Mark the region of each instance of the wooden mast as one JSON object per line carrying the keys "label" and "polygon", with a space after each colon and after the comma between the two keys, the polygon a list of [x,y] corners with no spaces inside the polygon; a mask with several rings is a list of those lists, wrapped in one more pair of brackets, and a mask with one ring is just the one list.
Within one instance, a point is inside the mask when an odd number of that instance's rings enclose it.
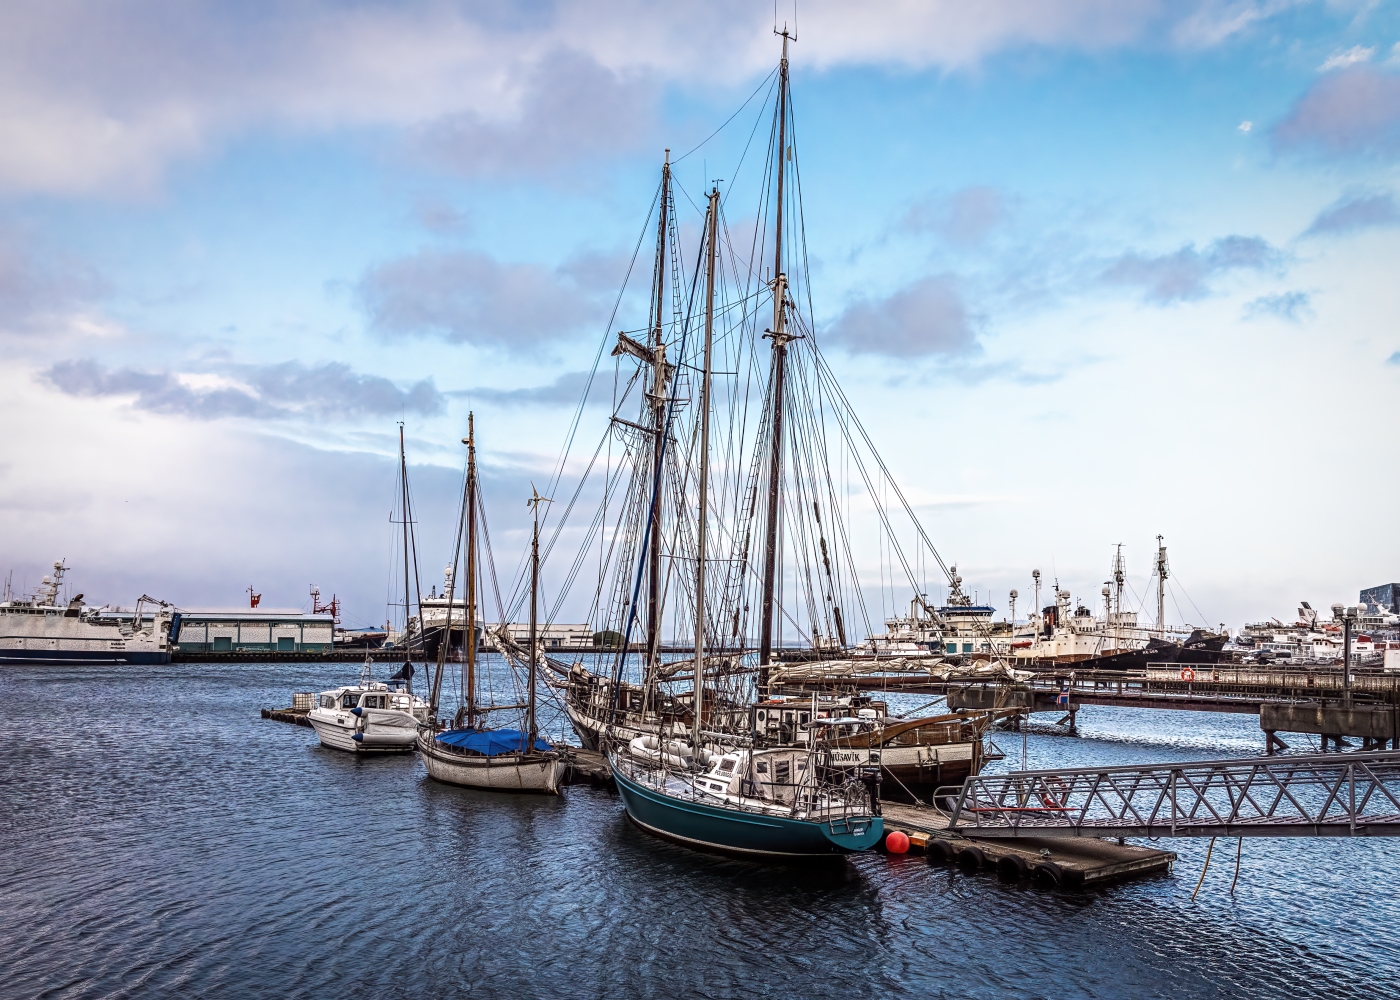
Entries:
{"label": "wooden mast", "polygon": [[430,701],[435,727],[445,666],[450,650],[450,641],[458,573],[463,537],[470,509],[472,465],[473,453],[471,447],[471,416],[469,412],[469,436],[461,441],[468,446],[468,459],[462,503],[460,507],[458,532],[455,539],[452,562],[446,595],[448,600],[446,617],[430,694]]}
{"label": "wooden mast", "polygon": [[[410,569],[409,552],[409,509],[405,446],[404,441],[404,423],[399,421],[401,476],[401,511],[403,523],[404,571],[404,601],[405,617],[403,638],[407,639],[408,635],[411,604],[409,582]],[[406,660],[411,662],[412,644],[410,640],[406,652]],[[420,615],[420,632],[421,630],[421,613]]]}
{"label": "wooden mast", "polygon": [[772,341],[772,423],[761,603],[761,618],[758,661],[758,685],[760,693],[766,692],[772,651],[774,615],[774,601],[780,509],[780,492],[783,464],[783,422],[785,375],[788,336],[785,330],[785,304],[787,280],[783,268],[782,248],[787,142],[786,129],[788,90],[788,32],[784,28],[778,97],[777,185],[773,293],[773,324],[767,335]]}
{"label": "wooden mast", "polygon": [[665,288],[667,284],[666,263],[669,223],[669,209],[671,176],[668,148],[663,166],[662,185],[660,198],[651,340],[652,377],[649,398],[652,410],[653,442],[653,486],[649,517],[647,648],[645,667],[648,690],[658,664],[661,633],[661,504],[667,395],[667,378],[663,322]]}
{"label": "wooden mast", "polygon": [[538,642],[537,638],[538,612],[537,606],[539,557],[538,542],[539,519],[538,515],[539,505],[549,501],[538,494],[532,487],[532,497],[529,504],[533,512],[533,524],[531,548],[531,582],[529,624],[529,654],[526,720],[526,742],[521,752],[528,753],[532,751],[537,737],[536,706],[536,691]]}
{"label": "wooden mast", "polygon": [[467,506],[466,610],[464,639],[466,676],[464,682],[464,689],[466,701],[466,722],[468,727],[475,727],[475,666],[476,652],[475,633],[476,611],[477,491],[476,459],[474,437],[474,414],[469,411],[468,424],[468,436],[465,440],[468,449]]}
{"label": "wooden mast", "polygon": [[707,214],[706,286],[703,361],[700,406],[701,430],[700,441],[695,620],[694,687],[692,742],[697,760],[700,746],[704,699],[704,674],[705,602],[708,499],[708,474],[715,276],[717,260],[717,217],[719,206],[719,192],[715,186],[710,193]]}

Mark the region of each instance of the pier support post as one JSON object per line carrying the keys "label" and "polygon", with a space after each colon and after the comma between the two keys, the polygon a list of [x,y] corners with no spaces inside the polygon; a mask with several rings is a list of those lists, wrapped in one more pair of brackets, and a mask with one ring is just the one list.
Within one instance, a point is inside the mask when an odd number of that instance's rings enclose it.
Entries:
{"label": "pier support post", "polygon": [[1275,731],[1266,731],[1266,753],[1272,755],[1276,749],[1283,750],[1289,750],[1288,745],[1281,739],[1277,736]]}

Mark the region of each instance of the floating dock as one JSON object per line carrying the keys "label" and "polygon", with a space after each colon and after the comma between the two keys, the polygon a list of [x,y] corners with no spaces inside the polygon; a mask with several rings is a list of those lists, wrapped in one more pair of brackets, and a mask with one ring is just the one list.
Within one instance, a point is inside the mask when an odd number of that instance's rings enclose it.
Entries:
{"label": "floating dock", "polygon": [[948,831],[948,818],[933,808],[881,802],[887,834],[896,830],[908,834],[912,850],[921,850],[931,858],[958,864],[965,868],[994,870],[1001,878],[1011,881],[1027,878],[1069,888],[1090,887],[1142,876],[1169,872],[1178,855],[1173,852],[1119,843],[1113,840],[1086,838],[1070,841],[1060,838],[1019,838],[1013,841],[969,838]]}
{"label": "floating dock", "polygon": [[292,708],[278,709],[262,708],[261,717],[265,719],[298,725],[311,728],[307,717],[308,713],[306,710],[300,710]]}

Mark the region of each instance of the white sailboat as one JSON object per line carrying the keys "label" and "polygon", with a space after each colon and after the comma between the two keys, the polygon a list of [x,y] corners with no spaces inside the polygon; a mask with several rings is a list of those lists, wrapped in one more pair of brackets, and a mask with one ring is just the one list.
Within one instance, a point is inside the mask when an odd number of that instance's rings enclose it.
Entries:
{"label": "white sailboat", "polygon": [[[557,794],[566,769],[562,755],[539,737],[536,716],[538,552],[538,507],[544,499],[535,494],[529,502],[534,512],[531,555],[531,596],[527,694],[523,727],[492,729],[480,727],[479,720],[497,706],[479,706],[476,694],[476,630],[467,628],[465,635],[466,683],[465,726],[442,731],[424,729],[415,742],[431,778],[442,782],[479,789]],[[476,620],[478,496],[473,415],[469,415],[467,471],[457,544],[454,549],[454,572],[465,534],[467,555],[467,579],[463,622]],[[432,690],[432,712],[435,717],[448,649],[444,643],[440,650]],[[453,603],[449,597],[445,618],[445,634],[450,634],[454,614]]]}

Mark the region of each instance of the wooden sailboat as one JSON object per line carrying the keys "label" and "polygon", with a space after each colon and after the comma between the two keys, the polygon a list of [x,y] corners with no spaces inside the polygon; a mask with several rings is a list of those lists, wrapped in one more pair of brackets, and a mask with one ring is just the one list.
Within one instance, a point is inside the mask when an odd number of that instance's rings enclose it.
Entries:
{"label": "wooden sailboat", "polygon": [[[535,494],[529,502],[534,514],[531,551],[530,647],[524,724],[519,728],[484,729],[479,723],[495,706],[482,706],[478,699],[475,631],[478,570],[477,545],[480,511],[474,435],[474,416],[469,414],[467,471],[454,565],[465,533],[467,554],[465,657],[466,670],[464,711],[458,716],[466,725],[442,731],[427,729],[419,733],[417,746],[431,778],[447,783],[480,789],[558,794],[565,767],[561,754],[539,737],[536,712],[537,679],[538,510],[544,499]],[[441,647],[431,696],[435,718],[447,653],[446,642]],[[447,609],[447,628],[450,635],[453,608],[450,600]]]}
{"label": "wooden sailboat", "polygon": [[[628,816],[647,831],[691,846],[747,855],[787,857],[840,854],[867,849],[879,841],[884,829],[875,807],[873,787],[842,775],[832,781],[831,752],[827,741],[814,738],[806,748],[760,749],[724,733],[711,734],[707,729],[705,708],[706,588],[709,505],[709,448],[715,276],[718,248],[719,191],[711,189],[706,217],[706,283],[703,362],[699,408],[700,446],[698,478],[692,719],[689,754],[672,753],[661,743],[653,756],[646,736],[608,747],[607,758]],[[786,85],[786,51],[784,52],[782,85]]]}
{"label": "wooden sailboat", "polygon": [[[641,756],[678,756],[660,748],[699,729],[749,735],[756,748],[801,748],[830,735],[833,765],[857,774],[873,749],[888,748],[885,789],[895,797],[927,800],[935,788],[977,772],[988,715],[964,726],[938,716],[907,720],[890,717],[885,703],[866,691],[812,691],[785,678],[783,662],[800,649],[825,663],[851,654],[851,618],[871,628],[849,519],[851,484],[862,484],[875,512],[891,578],[900,569],[917,590],[922,562],[953,576],[929,541],[817,347],[810,312],[785,36],[754,241],[761,258],[738,259],[720,224],[701,257],[734,256],[727,271],[713,259],[686,273],[676,234],[670,159],[663,165],[655,208],[656,252],[646,329],[617,333],[613,414],[599,449],[624,455],[603,477],[602,506],[568,575],[575,578],[594,539],[599,581],[588,615],[600,624],[598,652],[547,662],[574,730],[590,750],[645,738]],[[688,568],[705,564],[694,493],[697,480],[708,477],[709,378],[717,374],[734,378],[716,381],[713,504],[716,550],[710,587]],[[702,603],[710,620],[701,656],[667,659],[660,640],[667,609],[677,628]],[[688,380],[705,365],[689,332],[692,315],[707,317],[707,350],[726,344],[706,376],[703,407]],[[918,551],[900,547],[882,491],[897,496]],[[846,718],[873,722],[887,737],[829,724]],[[715,275],[735,281],[716,306]]]}

